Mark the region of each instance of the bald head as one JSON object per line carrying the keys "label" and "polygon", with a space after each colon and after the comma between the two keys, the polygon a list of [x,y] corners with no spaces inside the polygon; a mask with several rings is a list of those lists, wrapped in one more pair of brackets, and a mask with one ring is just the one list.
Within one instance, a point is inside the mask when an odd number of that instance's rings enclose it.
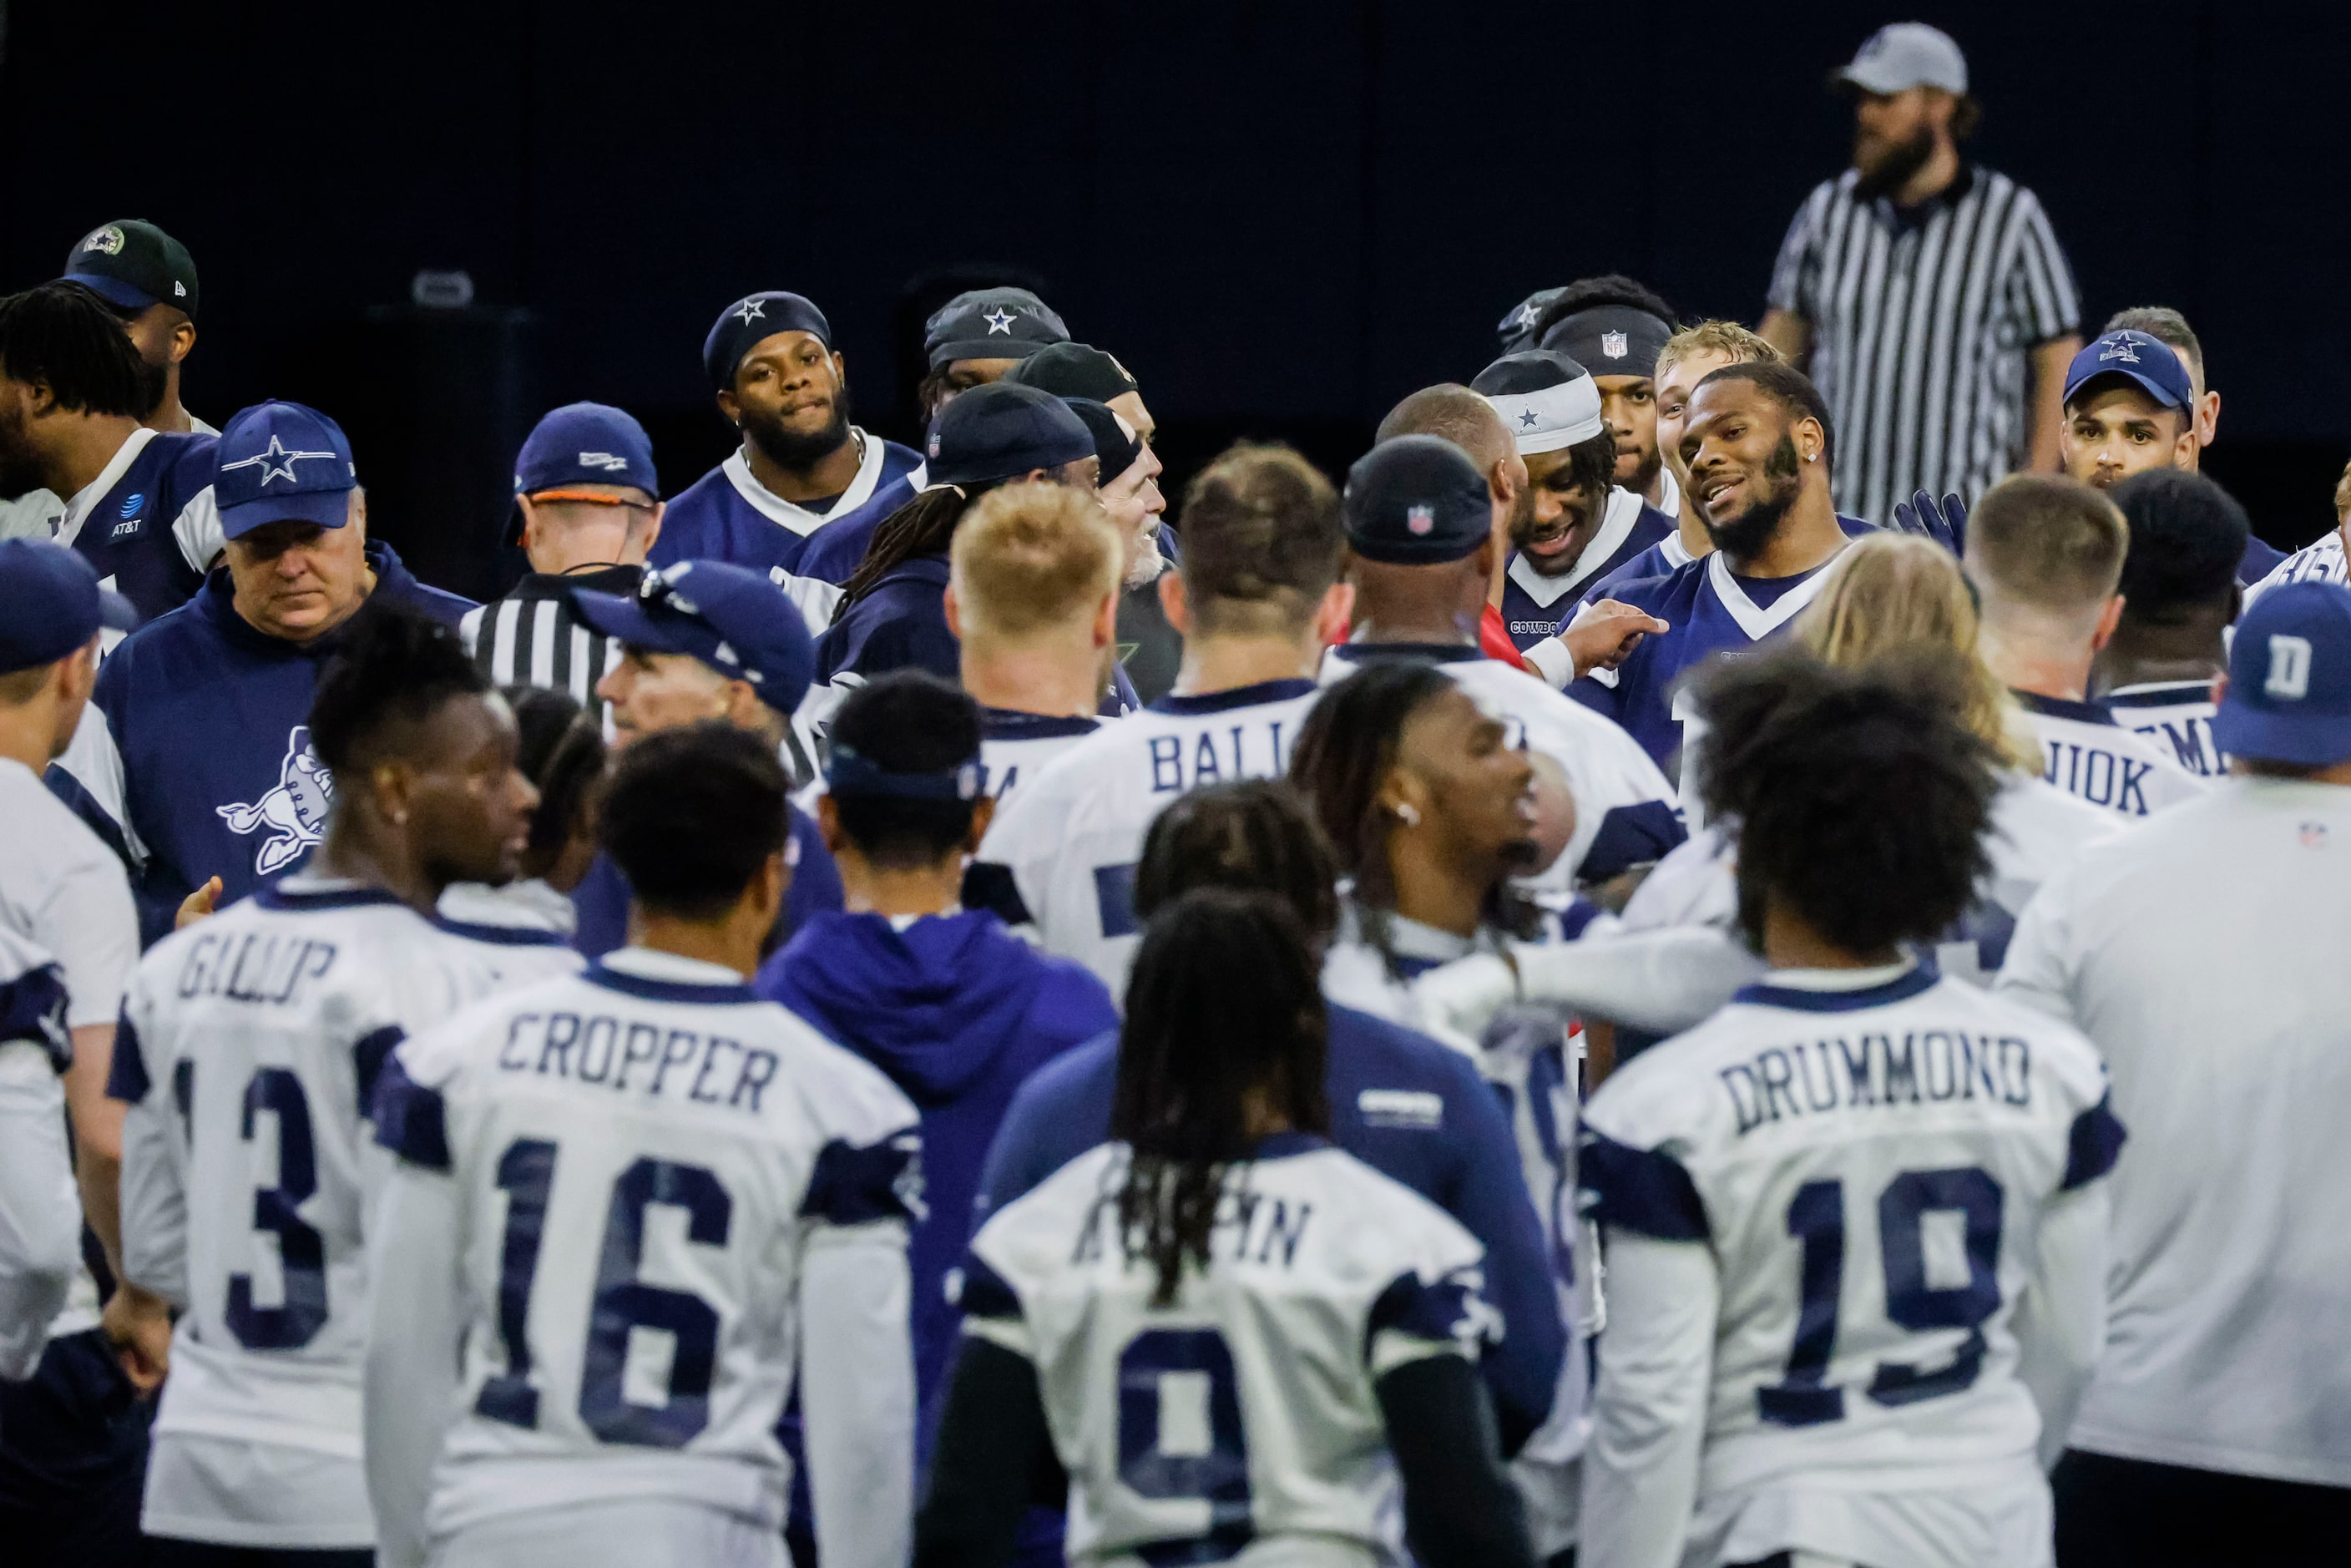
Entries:
{"label": "bald head", "polygon": [[1376,441],[1384,442],[1399,435],[1418,434],[1439,436],[1461,447],[1490,479],[1497,467],[1517,455],[1515,444],[1509,431],[1485,397],[1458,383],[1445,383],[1413,392],[1392,409],[1377,429]]}

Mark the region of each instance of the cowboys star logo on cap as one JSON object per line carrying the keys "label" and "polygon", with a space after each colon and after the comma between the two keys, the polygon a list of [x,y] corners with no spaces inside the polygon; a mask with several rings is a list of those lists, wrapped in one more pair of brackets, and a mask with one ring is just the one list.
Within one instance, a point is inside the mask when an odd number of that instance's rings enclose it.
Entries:
{"label": "cowboys star logo on cap", "polygon": [[2132,363],[2138,363],[2139,360],[2135,345],[2126,339],[2117,337],[2104,347],[2099,355],[2100,361],[2118,360]]}
{"label": "cowboys star logo on cap", "polygon": [[983,316],[982,319],[987,321],[990,334],[1008,334],[1013,319],[1012,315],[999,306],[997,309]]}
{"label": "cowboys star logo on cap", "polygon": [[730,313],[747,324],[756,319],[764,319],[764,301],[756,298],[747,298]]}
{"label": "cowboys star logo on cap", "polygon": [[1628,355],[1628,345],[1627,335],[1623,331],[1603,331],[1600,340],[1603,355],[1612,359],[1623,359]]}
{"label": "cowboys star logo on cap", "polygon": [[81,249],[87,252],[96,252],[110,256],[120,254],[125,246],[126,236],[118,225],[107,225],[91,233],[83,243]]}
{"label": "cowboys star logo on cap", "polygon": [[1435,525],[1434,508],[1427,505],[1414,505],[1407,509],[1405,521],[1408,531],[1416,536],[1426,536],[1431,533]]}
{"label": "cowboys star logo on cap", "polygon": [[277,477],[283,476],[290,485],[298,482],[294,465],[302,460],[322,459],[332,460],[336,455],[330,451],[287,450],[274,432],[266,449],[251,457],[220,465],[220,471],[225,473],[258,465],[262,466],[260,484],[265,490]]}

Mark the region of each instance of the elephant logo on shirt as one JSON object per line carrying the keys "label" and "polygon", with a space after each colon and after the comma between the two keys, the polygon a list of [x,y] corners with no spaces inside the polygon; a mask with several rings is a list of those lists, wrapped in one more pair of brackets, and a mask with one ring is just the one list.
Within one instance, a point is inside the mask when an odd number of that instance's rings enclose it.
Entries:
{"label": "elephant logo on shirt", "polygon": [[313,751],[307,725],[292,728],[277,784],[254,801],[215,807],[216,812],[235,833],[250,834],[266,828],[270,833],[256,853],[256,874],[269,875],[291,863],[323,838],[333,789],[331,774]]}

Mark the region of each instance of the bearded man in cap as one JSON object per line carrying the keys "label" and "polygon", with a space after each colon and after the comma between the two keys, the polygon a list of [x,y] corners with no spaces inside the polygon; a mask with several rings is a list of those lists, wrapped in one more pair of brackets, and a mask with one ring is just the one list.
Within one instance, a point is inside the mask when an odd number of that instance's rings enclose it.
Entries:
{"label": "bearded man in cap", "polygon": [[844,357],[834,349],[832,329],[820,308],[799,294],[769,290],[737,300],[722,312],[705,338],[702,357],[719,413],[744,435],[741,447],[672,500],[648,562],[658,568],[686,559],[717,559],[776,575],[818,630],[828,620],[835,594],[799,587],[804,557],[820,532],[878,519],[899,507],[925,483],[921,455],[853,426]]}

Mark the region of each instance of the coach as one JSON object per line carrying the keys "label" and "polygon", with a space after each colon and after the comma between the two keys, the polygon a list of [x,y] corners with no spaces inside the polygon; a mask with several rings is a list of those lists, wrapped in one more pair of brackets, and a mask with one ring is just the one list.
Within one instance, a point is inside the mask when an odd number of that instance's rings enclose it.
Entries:
{"label": "coach", "polygon": [[1959,47],[1944,33],[1920,23],[1884,26],[1832,80],[1855,102],[1854,167],[1813,190],[1788,229],[1775,266],[1761,334],[1807,371],[1827,399],[1845,458],[1836,473],[1837,510],[1885,526],[1895,503],[1921,489],[1973,498],[2014,467],[2056,468],[2061,382],[2079,343],[2078,298],[2071,273],[2036,196],[2007,176],[1961,160],[1957,146],[1980,118]]}
{"label": "coach", "polygon": [[214,482],[227,564],[211,573],[192,601],[128,637],[102,664],[89,711],[47,782],[120,855],[130,869],[147,944],[167,933],[180,902],[217,876],[219,904],[237,899],[300,861],[322,836],[332,783],[310,746],[307,720],[318,672],[342,626],[372,594],[408,603],[453,624],[472,603],[419,583],[388,545],[367,538],[365,503],[345,435],[333,420],[298,403],[269,402],[239,412],[220,436]]}

